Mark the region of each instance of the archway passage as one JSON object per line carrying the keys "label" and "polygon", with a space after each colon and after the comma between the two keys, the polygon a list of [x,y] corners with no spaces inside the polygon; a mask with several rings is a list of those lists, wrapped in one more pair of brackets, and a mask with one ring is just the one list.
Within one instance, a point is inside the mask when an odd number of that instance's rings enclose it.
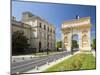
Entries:
{"label": "archway passage", "polygon": [[[86,17],[77,19],[70,21],[72,20],[68,21],[64,21],[62,25],[62,46],[63,50],[71,51],[72,47],[73,46],[74,46],[81,51],[90,51],[91,49],[90,39],[91,37],[90,38],[91,27],[91,23],[90,19],[91,21],[90,17]],[[77,44],[72,44],[72,41],[75,43]],[[78,39],[75,39],[76,38]]]}
{"label": "archway passage", "polygon": [[79,36],[77,34],[73,34],[75,35],[72,35],[72,42],[71,40],[72,44],[71,47],[72,45],[72,50],[75,51],[79,51]]}

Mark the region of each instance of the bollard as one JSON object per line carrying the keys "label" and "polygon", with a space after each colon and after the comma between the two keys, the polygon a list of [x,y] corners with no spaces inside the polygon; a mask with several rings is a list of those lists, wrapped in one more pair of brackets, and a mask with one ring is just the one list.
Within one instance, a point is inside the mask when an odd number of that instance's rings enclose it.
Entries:
{"label": "bollard", "polygon": [[13,60],[13,62],[16,62],[16,60]]}
{"label": "bollard", "polygon": [[47,62],[47,65],[49,65],[49,62]]}
{"label": "bollard", "polygon": [[22,60],[24,60],[24,57],[22,57]]}
{"label": "bollard", "polygon": [[30,58],[32,59],[32,55]]}
{"label": "bollard", "polygon": [[36,66],[35,69],[38,70],[39,70],[38,66]]}

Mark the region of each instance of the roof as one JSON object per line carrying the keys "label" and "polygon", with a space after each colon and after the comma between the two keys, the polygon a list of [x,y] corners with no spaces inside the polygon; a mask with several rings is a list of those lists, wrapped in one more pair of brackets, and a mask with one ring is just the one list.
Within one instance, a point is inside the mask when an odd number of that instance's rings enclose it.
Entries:
{"label": "roof", "polygon": [[31,28],[31,26],[27,24],[21,22],[19,21],[13,20],[11,21],[12,25],[14,25],[22,27]]}

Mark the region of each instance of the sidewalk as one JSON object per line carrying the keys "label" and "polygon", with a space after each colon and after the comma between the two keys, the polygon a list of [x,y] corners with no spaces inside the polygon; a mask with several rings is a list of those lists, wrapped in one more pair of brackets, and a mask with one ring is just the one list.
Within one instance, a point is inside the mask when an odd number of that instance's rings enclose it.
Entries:
{"label": "sidewalk", "polygon": [[12,58],[16,58],[27,57],[34,57],[34,55],[20,55],[18,56],[12,56]]}
{"label": "sidewalk", "polygon": [[[34,55],[30,54],[32,55],[24,55],[12,56],[12,62],[19,62],[27,60],[31,60],[31,58],[39,57],[44,56],[47,56],[47,53],[43,53],[43,56],[42,54],[42,53],[37,53],[37,55],[32,54]],[[51,55],[56,54],[63,53],[61,52],[54,52],[56,53],[53,52],[48,54]]]}
{"label": "sidewalk", "polygon": [[[33,54],[29,55],[23,55],[11,56],[14,58],[27,57],[32,57],[30,56],[34,57],[45,56],[47,56],[47,52],[42,52],[40,53],[36,53],[36,55]],[[62,53],[66,51],[61,51],[63,52],[49,52],[49,55]]]}
{"label": "sidewalk", "polygon": [[32,55],[20,55],[18,56],[12,56],[12,62],[19,62],[27,60],[29,60],[34,57],[36,56]]}

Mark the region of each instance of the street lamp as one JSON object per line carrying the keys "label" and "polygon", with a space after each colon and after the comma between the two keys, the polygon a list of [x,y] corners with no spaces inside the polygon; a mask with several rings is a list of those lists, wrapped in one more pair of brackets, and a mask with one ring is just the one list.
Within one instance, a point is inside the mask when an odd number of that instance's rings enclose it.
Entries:
{"label": "street lamp", "polygon": [[71,26],[72,33],[71,40],[71,53],[73,56],[73,27]]}
{"label": "street lamp", "polygon": [[47,56],[48,54],[48,33],[47,35]]}
{"label": "street lamp", "polygon": [[49,34],[47,32],[47,56],[49,54],[48,50],[49,42],[48,44]]}

